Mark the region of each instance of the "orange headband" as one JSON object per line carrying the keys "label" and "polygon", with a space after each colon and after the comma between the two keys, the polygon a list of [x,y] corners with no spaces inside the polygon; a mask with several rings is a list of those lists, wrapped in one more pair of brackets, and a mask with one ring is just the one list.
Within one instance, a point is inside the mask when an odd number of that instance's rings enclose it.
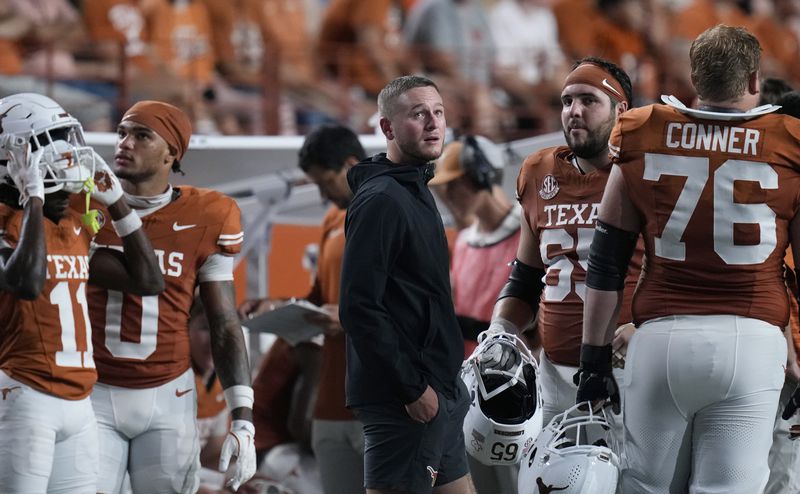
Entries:
{"label": "orange headband", "polygon": [[192,129],[191,121],[183,111],[172,105],[157,101],[140,101],[133,105],[122,117],[122,121],[131,121],[146,126],[164,139],[170,147],[176,151],[178,160],[182,159],[188,147]]}
{"label": "orange headband", "polygon": [[588,62],[581,64],[570,73],[565,80],[564,87],[575,84],[586,84],[594,87],[609,95],[614,100],[621,102],[625,101],[630,104],[621,85],[616,78],[599,65]]}

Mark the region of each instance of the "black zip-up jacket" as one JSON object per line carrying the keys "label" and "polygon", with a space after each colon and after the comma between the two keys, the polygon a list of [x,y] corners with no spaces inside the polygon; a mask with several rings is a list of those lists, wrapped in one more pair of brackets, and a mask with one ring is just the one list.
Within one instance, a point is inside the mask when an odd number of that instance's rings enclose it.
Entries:
{"label": "black zip-up jacket", "polygon": [[345,224],[346,242],[341,276],[340,317],[347,339],[347,368],[346,391],[348,407],[380,403],[412,403],[420,397],[428,385],[449,398],[453,398],[463,356],[463,341],[452,303],[449,275],[449,252],[441,218],[427,184],[433,173],[433,165],[408,165],[391,163],[382,152],[363,161],[349,170],[347,177],[354,196],[347,213]]}

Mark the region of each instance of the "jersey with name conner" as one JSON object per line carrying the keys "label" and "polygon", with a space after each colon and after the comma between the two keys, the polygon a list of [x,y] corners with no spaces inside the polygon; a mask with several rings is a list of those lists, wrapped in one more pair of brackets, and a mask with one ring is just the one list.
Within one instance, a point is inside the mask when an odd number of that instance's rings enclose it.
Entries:
{"label": "jersey with name conner", "polygon": [[629,111],[622,115],[612,133],[609,144],[612,156],[620,166],[628,193],[641,218],[646,257],[640,284],[634,296],[633,313],[636,324],[662,316],[730,314],[760,319],[783,328],[788,321],[788,303],[783,274],[783,257],[789,242],[789,223],[797,213],[800,203],[800,123],[784,115],[768,114],[748,119],[699,118],[665,105],[652,105]]}

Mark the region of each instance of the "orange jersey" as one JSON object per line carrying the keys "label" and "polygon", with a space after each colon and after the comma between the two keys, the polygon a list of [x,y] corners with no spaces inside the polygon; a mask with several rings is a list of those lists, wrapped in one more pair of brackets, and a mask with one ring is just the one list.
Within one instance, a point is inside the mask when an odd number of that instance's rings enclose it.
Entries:
{"label": "orange jersey", "polygon": [[[324,420],[353,420],[354,416],[345,404],[345,371],[346,367],[345,356],[346,352],[345,335],[341,334],[326,336],[322,348],[320,378],[313,418]],[[345,241],[344,226],[346,211],[334,206],[328,210],[323,221],[317,276],[312,294],[318,304],[338,304],[342,262]]]}
{"label": "orange jersey", "polygon": [[[212,254],[234,255],[239,252],[243,237],[239,209],[234,200],[215,191],[186,186],[174,189],[178,197],[162,208],[142,218],[143,226],[157,255],[166,284],[164,292],[160,295],[142,297],[90,285],[88,292],[96,359],[100,382],[130,388],[148,388],[168,382],[186,371],[190,365],[188,321],[199,269]],[[118,248],[122,245],[109,220],[94,239],[98,245]]]}
{"label": "orange jersey", "polygon": [[[79,214],[70,209],[57,225],[45,217],[44,223],[47,258],[47,273],[42,293],[35,300],[22,300],[6,291],[0,291],[0,319],[6,322],[0,327],[0,368],[11,377],[41,391],[64,399],[79,400],[89,395],[97,376],[92,356],[91,332],[87,312],[86,286],[89,275],[89,249],[91,237],[80,221]],[[0,226],[3,242],[14,248],[19,240],[23,211],[0,204]]]}
{"label": "orange jersey", "polygon": [[193,0],[186,5],[178,6],[173,4],[154,18],[151,33],[151,40],[154,50],[163,62],[179,76],[187,80],[203,84],[209,84],[213,78],[214,68],[216,61],[212,42],[211,23],[206,5],[198,0]]}
{"label": "orange jersey", "polygon": [[103,42],[114,41],[124,47],[125,56],[131,59],[139,68],[147,70],[152,68],[149,58],[151,54],[151,44],[154,19],[165,15],[170,7],[165,0],[151,0],[145,8],[138,0],[85,0],[82,4],[83,20],[90,37],[93,41]]}
{"label": "orange jersey", "polygon": [[[583,175],[570,162],[573,157],[569,147],[545,148],[531,155],[525,160],[517,180],[517,196],[522,206],[524,219],[538,239],[541,257],[546,274],[545,281],[546,285],[541,297],[538,316],[538,326],[542,339],[542,345],[549,359],[560,364],[576,366],[579,362],[585,291],[585,282],[589,248],[594,234],[594,226],[599,206],[610,171],[599,169]],[[641,245],[631,262],[626,284],[623,306],[619,319],[620,325],[631,321],[630,301],[641,267]]]}
{"label": "orange jersey", "polygon": [[631,201],[640,213],[647,260],[633,301],[633,313],[636,324],[661,316],[730,314],[759,319],[783,328],[788,322],[788,299],[784,282],[783,257],[789,243],[788,226],[800,207],[800,169],[794,168],[800,161],[800,122],[788,116],[771,114],[748,120],[723,121],[693,118],[667,106],[653,105],[623,113],[610,137],[610,148],[620,166]]}

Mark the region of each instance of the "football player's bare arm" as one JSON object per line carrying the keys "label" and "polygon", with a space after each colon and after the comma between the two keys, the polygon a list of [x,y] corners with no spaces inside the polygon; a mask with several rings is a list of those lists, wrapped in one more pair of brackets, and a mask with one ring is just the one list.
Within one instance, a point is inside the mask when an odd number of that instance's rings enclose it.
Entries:
{"label": "football player's bare arm", "polygon": [[[164,291],[165,283],[154,249],[142,228],[137,228],[127,235],[122,236],[123,253],[109,249],[99,249],[93,254],[90,265],[90,282],[108,289],[123,291],[142,296],[156,295]],[[128,204],[123,200],[118,200],[107,208],[113,220],[125,217],[132,212]]]}
{"label": "football player's bare arm", "polygon": [[0,251],[0,261],[2,265],[0,272],[0,287],[4,290],[9,291],[19,298],[27,300],[32,300],[39,296],[44,286],[47,265],[43,218],[43,201],[35,197],[29,199],[24,209],[19,241],[15,249],[4,249]]}
{"label": "football player's bare arm", "polygon": [[[235,303],[235,291],[232,281],[209,281],[200,283],[200,296],[204,305],[211,335],[212,354],[216,371],[222,385],[225,389],[237,385],[251,386],[250,368],[243,334]],[[242,419],[252,421],[252,408],[240,407],[231,411],[233,419]]]}
{"label": "football player's bare arm", "polygon": [[[519,334],[531,327],[539,302],[543,285],[539,283],[533,287],[524,291],[528,294],[523,296],[521,292],[514,295],[508,295],[505,287],[494,307],[491,321],[502,320],[510,322],[516,329],[515,333]],[[538,271],[543,277],[544,267],[541,257],[538,238],[526,220],[523,216],[520,221],[521,225],[520,239],[516,256],[517,261]],[[529,282],[538,282],[541,280],[525,280]]]}
{"label": "football player's bare arm", "polygon": [[[614,337],[623,297],[623,289],[615,290],[592,288],[587,274],[587,282],[583,321],[583,344],[603,346],[611,343]],[[625,232],[639,232],[641,223],[640,217],[629,197],[621,171],[618,166],[613,165],[599,209],[598,222]],[[590,251],[590,272],[592,268],[592,262],[596,259],[598,234],[596,230],[594,239]],[[630,255],[626,255],[627,259],[621,259],[620,265],[629,262],[633,252],[631,249]],[[625,273],[620,273],[624,281]]]}

